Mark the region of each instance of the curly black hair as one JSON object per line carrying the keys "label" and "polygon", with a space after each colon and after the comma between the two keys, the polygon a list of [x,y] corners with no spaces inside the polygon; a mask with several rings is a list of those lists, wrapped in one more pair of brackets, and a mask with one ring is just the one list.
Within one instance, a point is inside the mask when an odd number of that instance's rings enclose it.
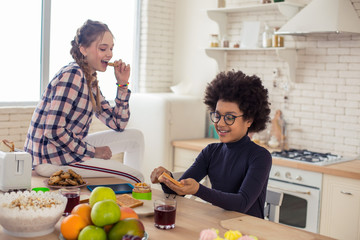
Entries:
{"label": "curly black hair", "polygon": [[252,132],[258,132],[265,129],[268,122],[270,122],[270,104],[268,100],[268,91],[262,84],[260,78],[254,75],[249,77],[240,71],[230,71],[228,72],[222,72],[217,75],[214,80],[209,83],[205,91],[204,103],[207,105],[210,111],[215,111],[217,103],[220,99],[226,102],[234,102],[238,104],[239,108],[243,113],[246,120],[251,119],[254,121],[247,131]]}

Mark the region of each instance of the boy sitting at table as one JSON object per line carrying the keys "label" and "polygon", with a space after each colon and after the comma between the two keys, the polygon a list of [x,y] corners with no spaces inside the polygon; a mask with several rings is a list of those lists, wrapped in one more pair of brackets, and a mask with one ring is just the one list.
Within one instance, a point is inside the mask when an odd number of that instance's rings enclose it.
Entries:
{"label": "boy sitting at table", "polygon": [[[210,118],[214,125],[221,142],[210,144],[202,150],[195,161],[179,180],[185,186],[181,187],[164,178],[158,178],[164,172],[172,175],[170,171],[161,166],[153,170],[151,177],[152,184],[161,182],[164,193],[184,195],[193,195],[224,209],[243,213],[264,219],[264,205],[269,174],[272,163],[271,154],[264,148],[251,141],[248,135],[249,132],[258,132],[266,128],[266,123],[270,121],[269,115],[270,111],[268,99],[268,93],[257,76],[248,76],[241,72],[230,71],[219,73],[216,77],[206,88],[204,102],[210,110]],[[211,189],[199,183],[207,174],[211,183]]]}

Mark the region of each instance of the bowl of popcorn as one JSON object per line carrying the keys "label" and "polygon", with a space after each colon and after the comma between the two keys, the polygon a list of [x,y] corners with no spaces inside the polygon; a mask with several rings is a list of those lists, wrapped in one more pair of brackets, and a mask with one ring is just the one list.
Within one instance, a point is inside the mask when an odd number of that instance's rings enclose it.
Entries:
{"label": "bowl of popcorn", "polygon": [[55,225],[61,217],[66,207],[67,199],[57,192],[45,192],[25,191],[23,192],[11,192],[0,195],[0,223],[2,226],[4,232],[12,236],[19,237],[36,237],[46,235],[54,231]]}

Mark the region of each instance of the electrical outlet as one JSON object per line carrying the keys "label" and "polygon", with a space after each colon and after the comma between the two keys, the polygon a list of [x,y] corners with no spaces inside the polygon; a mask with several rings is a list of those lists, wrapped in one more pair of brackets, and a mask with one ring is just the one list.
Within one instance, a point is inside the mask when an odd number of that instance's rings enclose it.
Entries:
{"label": "electrical outlet", "polygon": [[279,69],[278,68],[274,68],[272,71],[273,77],[275,78],[279,77]]}

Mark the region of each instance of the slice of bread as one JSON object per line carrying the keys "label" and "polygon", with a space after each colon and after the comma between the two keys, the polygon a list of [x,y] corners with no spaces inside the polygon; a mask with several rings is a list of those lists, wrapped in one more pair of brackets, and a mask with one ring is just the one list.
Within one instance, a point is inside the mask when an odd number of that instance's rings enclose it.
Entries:
{"label": "slice of bread", "polygon": [[170,176],[170,175],[165,172],[163,172],[162,175],[160,175],[158,179],[161,180],[161,178],[165,178],[169,180],[176,185],[180,187],[183,187],[184,185]]}
{"label": "slice of bread", "polygon": [[131,196],[127,194],[121,194],[121,195],[116,197],[116,203],[122,207],[127,207],[134,208],[140,206],[141,206],[145,203],[141,201],[137,199],[136,199]]}

